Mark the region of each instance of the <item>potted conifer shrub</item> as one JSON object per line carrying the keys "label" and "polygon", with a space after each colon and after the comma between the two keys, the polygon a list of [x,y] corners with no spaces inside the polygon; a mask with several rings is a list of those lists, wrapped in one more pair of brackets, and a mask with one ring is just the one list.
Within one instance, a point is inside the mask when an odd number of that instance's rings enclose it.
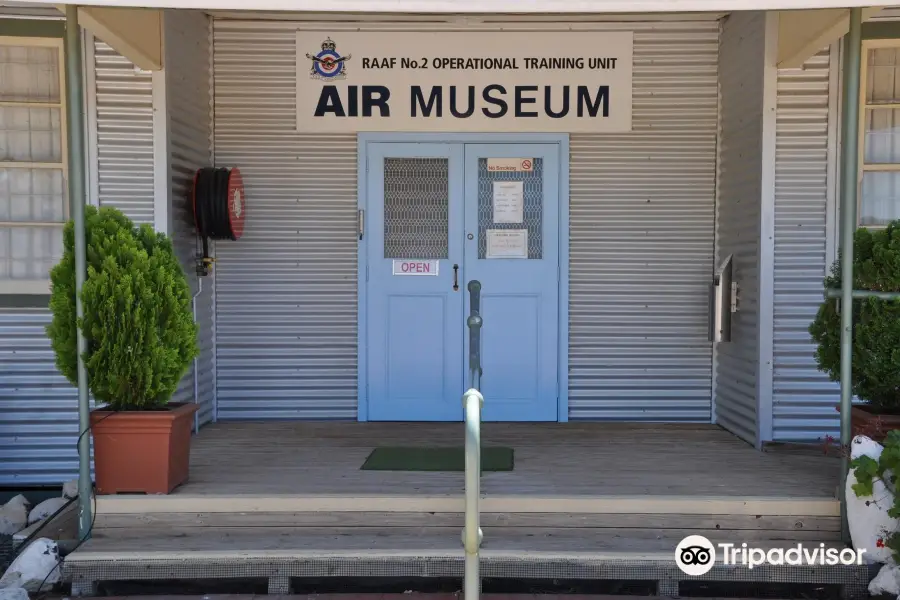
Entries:
{"label": "potted conifer shrub", "polygon": [[169,239],[148,225],[137,227],[123,213],[111,207],[86,207],[85,222],[87,276],[82,289],[83,319],[76,320],[75,287],[74,225],[70,220],[64,230],[64,255],[51,272],[51,323],[46,329],[56,356],[57,367],[73,384],[77,384],[77,328],[81,328],[86,340],[85,362],[90,393],[99,407],[90,413],[97,493],[168,493],[187,479],[192,419],[197,405],[170,403],[171,398],[197,352],[197,327],[192,317],[190,287]]}
{"label": "potted conifer shrub", "polygon": [[[853,406],[851,422],[854,435],[863,434],[881,441],[891,429],[900,429],[900,301],[869,298],[853,300],[853,329],[852,392],[862,402]],[[900,221],[895,221],[882,230],[858,229],[854,238],[854,289],[875,291],[900,292]],[[809,329],[814,341],[818,344],[815,356],[819,369],[828,374],[832,381],[840,381],[840,345],[841,319],[837,299],[825,299]],[[841,285],[840,259],[834,263],[824,283],[825,287],[839,289]]]}

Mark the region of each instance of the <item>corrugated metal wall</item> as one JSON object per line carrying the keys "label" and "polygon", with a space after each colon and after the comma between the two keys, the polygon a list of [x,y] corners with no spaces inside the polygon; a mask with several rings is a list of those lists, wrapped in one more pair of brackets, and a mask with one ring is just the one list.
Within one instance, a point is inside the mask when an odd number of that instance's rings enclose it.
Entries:
{"label": "corrugated metal wall", "polygon": [[[732,198],[759,198],[759,130],[762,97],[747,93],[746,83],[760,76],[764,19],[759,13],[736,15],[742,36],[725,26],[720,47],[717,21],[628,23],[635,31],[634,132],[623,136],[571,136],[570,418],[579,419],[709,420],[711,353],[706,337],[706,289],[712,269],[718,68],[721,52],[723,105],[718,255],[736,252],[742,288],[742,310],[736,315],[735,334],[743,343],[720,346],[717,377],[718,421],[749,440],[756,438],[756,265],[759,206]],[[218,20],[215,28],[216,164],[242,167],[250,200],[247,235],[239,242],[218,244],[216,297],[209,277],[198,300],[202,331],[199,392],[203,402],[202,423],[211,420],[217,367],[221,418],[356,418],[356,136],[313,136],[294,133],[294,23],[252,25]],[[816,371],[805,329],[818,303],[825,258],[825,191],[827,184],[829,57],[825,51],[799,69],[779,72],[776,198],[775,439],[812,439],[836,431],[835,387]],[[0,424],[0,453],[14,457],[0,465],[0,483],[53,483],[70,477],[78,467],[74,447],[77,428],[74,390],[56,372],[43,329],[49,317],[45,310],[0,310],[0,410],[15,417]],[[153,222],[152,80],[100,41],[95,43],[100,202],[120,207],[138,222]],[[180,12],[166,21],[168,68],[166,75],[174,235],[195,292],[193,232],[183,199],[192,170],[210,160],[207,18]],[[176,398],[193,399],[192,373],[188,373]],[[217,356],[213,356],[213,302],[218,302]]]}
{"label": "corrugated metal wall", "polygon": [[75,390],[55,368],[55,359],[44,329],[51,319],[47,309],[0,309],[0,421],[0,486],[60,483],[77,474],[77,396]]}
{"label": "corrugated metal wall", "polygon": [[708,287],[713,268],[717,115],[718,21],[634,24],[633,132],[622,135],[571,135],[570,169],[570,301],[569,402],[571,419],[605,419],[710,421],[712,356],[708,335]]}
{"label": "corrugated metal wall", "polygon": [[[193,294],[199,294],[196,298],[196,319],[200,327],[199,343],[201,351],[197,364],[197,401],[201,404],[198,421],[202,424],[213,420],[214,378],[214,355],[213,280],[216,270],[208,277],[200,278],[196,275],[196,254],[198,250],[189,195],[196,169],[211,165],[211,123],[209,19],[200,11],[166,10],[164,23],[166,62],[166,101],[169,124],[169,174],[171,181],[171,223],[175,247],[189,280]],[[179,387],[173,399],[182,402],[194,402],[194,366],[192,365]]]}
{"label": "corrugated metal wall", "polygon": [[759,296],[760,284],[759,266],[761,222],[764,53],[766,28],[766,18],[763,12],[733,13],[723,24],[720,51],[720,92],[721,98],[719,168],[717,215],[717,262],[733,253],[734,278],[740,286],[740,306],[732,321],[732,342],[718,344],[716,382],[716,421],[746,440],[756,443],[758,435]]}
{"label": "corrugated metal wall", "polygon": [[[74,444],[77,427],[77,404],[74,390],[55,368],[54,357],[44,331],[50,319],[49,311],[43,308],[11,308],[3,305],[0,309],[0,486],[57,482],[76,469]],[[0,81],[4,92],[25,87],[14,75],[11,81]],[[8,180],[4,178],[3,195],[8,191]],[[7,297],[0,297],[3,304],[12,304]],[[9,14],[5,8],[0,8],[0,13]],[[5,122],[4,135],[10,124]],[[26,8],[25,15],[33,12]]]}
{"label": "corrugated metal wall", "polygon": [[0,1],[0,18],[9,17],[31,17],[47,19],[60,19],[64,17],[61,12],[53,6],[42,3],[32,2],[22,2],[14,0],[12,1]]}
{"label": "corrugated metal wall", "polygon": [[900,20],[900,7],[895,6],[891,7],[886,7],[874,15],[871,20]]}
{"label": "corrugated metal wall", "polygon": [[828,211],[832,210],[833,172],[829,168],[829,160],[836,160],[837,110],[833,111],[834,121],[829,125],[829,106],[836,106],[838,83],[837,63],[826,49],[797,69],[780,70],[778,77],[776,189],[775,205],[776,233],[775,241],[774,422],[773,439],[778,440],[814,440],[839,433],[839,418],[834,406],[839,402],[839,386],[817,370],[808,328],[822,300],[822,284],[828,261]]}
{"label": "corrugated metal wall", "polygon": [[[718,24],[715,20],[695,22],[609,23],[597,29],[635,29],[635,133],[625,136],[575,135],[571,141],[572,280],[571,321],[571,417],[708,421],[710,417],[711,349],[707,340],[707,285],[712,271],[717,97],[716,79]],[[217,251],[217,365],[219,418],[356,418],[356,141],[353,135],[312,136],[295,133],[294,23],[252,23],[216,20],[214,40],[215,106],[215,153],[217,165],[240,164],[248,191],[248,229],[240,242],[219,244]]]}
{"label": "corrugated metal wall", "polygon": [[216,250],[217,387],[219,419],[276,418],[297,419],[330,418],[355,419],[357,403],[357,334],[356,135],[315,136],[295,132],[295,25],[288,23],[262,29],[244,28],[232,21],[216,21],[214,30],[215,140],[214,154],[217,166],[240,166],[248,199],[246,229],[241,240],[218,242]]}
{"label": "corrugated metal wall", "polygon": [[150,74],[137,72],[133,64],[110,48],[106,43],[96,40],[95,44],[97,128],[98,188],[100,205],[115,206],[137,223],[154,223],[154,185],[152,83]]}
{"label": "corrugated metal wall", "polygon": [[[55,369],[55,358],[43,328],[51,321],[48,309],[0,309],[0,415],[0,485],[58,484],[77,475],[77,397],[74,387]],[[95,41],[96,116],[97,122],[99,203],[116,206],[138,223],[153,223],[153,178],[152,93],[149,74],[137,74],[132,63],[115,53],[104,43]]]}

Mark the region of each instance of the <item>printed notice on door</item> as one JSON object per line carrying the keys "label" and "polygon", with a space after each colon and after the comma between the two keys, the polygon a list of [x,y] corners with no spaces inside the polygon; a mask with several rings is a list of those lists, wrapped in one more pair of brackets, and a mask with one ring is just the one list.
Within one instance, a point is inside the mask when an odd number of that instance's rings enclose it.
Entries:
{"label": "printed notice on door", "polygon": [[487,241],[486,258],[490,259],[505,258],[528,258],[527,229],[515,230],[511,229],[507,230],[489,229],[486,232]]}
{"label": "printed notice on door", "polygon": [[516,224],[524,222],[524,189],[522,181],[495,181],[493,184],[493,221],[496,223],[514,223]]}

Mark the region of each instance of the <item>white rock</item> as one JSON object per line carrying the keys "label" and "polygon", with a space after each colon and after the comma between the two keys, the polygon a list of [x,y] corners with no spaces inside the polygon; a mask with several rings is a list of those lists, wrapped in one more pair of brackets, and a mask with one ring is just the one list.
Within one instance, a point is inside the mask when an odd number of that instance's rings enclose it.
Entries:
{"label": "white rock", "polygon": [[4,505],[0,510],[0,534],[12,535],[23,529],[27,526],[28,509],[30,505],[25,497],[21,495],[17,495]]}
{"label": "white rock", "polygon": [[0,589],[0,600],[29,600],[29,596],[27,591],[20,587],[9,587],[11,588]]}
{"label": "white rock", "polygon": [[71,499],[78,497],[78,479],[74,479],[65,483],[62,488],[62,496],[66,498]]}
{"label": "white rock", "polygon": [[889,563],[884,565],[876,576],[872,580],[869,584],[868,589],[870,595],[874,595],[889,594],[895,596],[900,595],[900,567],[892,563]]}
{"label": "white rock", "polygon": [[30,525],[36,522],[41,521],[54,514],[70,501],[64,497],[60,497],[56,498],[51,498],[44,501],[39,504],[28,513],[28,524]]}
{"label": "white rock", "polygon": [[[873,485],[874,496],[858,497],[851,487],[857,483],[853,468],[848,475],[845,489],[848,523],[853,547],[858,550],[865,550],[863,560],[868,563],[885,563],[891,561],[892,552],[888,547],[878,547],[878,540],[885,540],[888,535],[900,529],[900,521],[887,516],[889,509],[893,506],[894,498],[893,492],[887,489],[883,481],[876,480]],[[877,461],[883,449],[881,445],[866,436],[855,436],[851,443],[851,459],[867,455]]]}
{"label": "white rock", "polygon": [[16,587],[22,588],[30,592],[47,591],[59,580],[60,575],[58,566],[59,562],[59,551],[56,542],[46,538],[38,538],[28,545],[11,564],[0,580],[0,589]]}

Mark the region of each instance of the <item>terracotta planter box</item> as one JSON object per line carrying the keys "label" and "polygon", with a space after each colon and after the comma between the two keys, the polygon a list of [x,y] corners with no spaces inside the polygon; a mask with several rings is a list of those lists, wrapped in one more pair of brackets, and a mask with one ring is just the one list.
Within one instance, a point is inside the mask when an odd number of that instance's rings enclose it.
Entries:
{"label": "terracotta planter box", "polygon": [[124,412],[114,413],[100,409],[91,412],[91,428],[94,445],[94,457],[97,494],[133,493],[168,494],[188,478],[191,435],[194,414],[199,407],[195,404],[169,404],[169,410]]}
{"label": "terracotta planter box", "polygon": [[897,429],[900,429],[900,415],[879,414],[872,411],[868,405],[857,405],[852,407],[851,416],[851,428],[853,436],[860,435],[865,435],[879,442],[883,441],[889,431]]}

